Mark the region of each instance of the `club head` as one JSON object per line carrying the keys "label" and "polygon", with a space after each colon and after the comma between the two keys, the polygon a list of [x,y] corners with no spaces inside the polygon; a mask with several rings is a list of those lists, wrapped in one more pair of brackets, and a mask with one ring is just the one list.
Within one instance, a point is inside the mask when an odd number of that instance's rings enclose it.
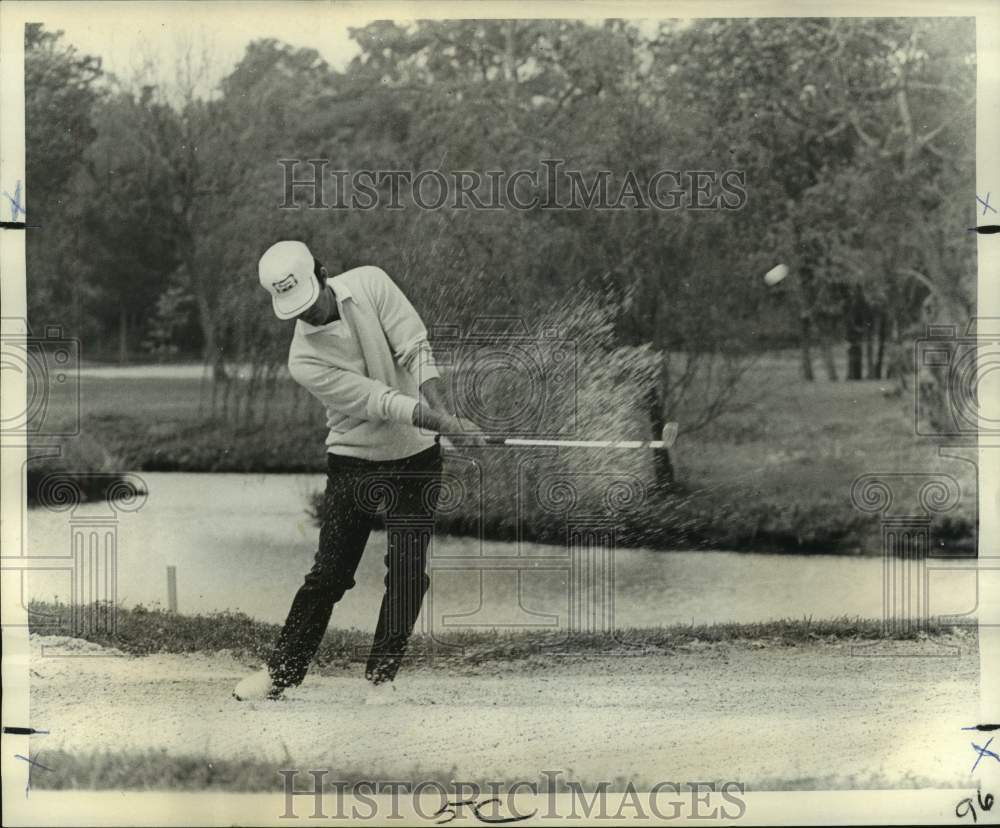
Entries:
{"label": "club head", "polygon": [[671,448],[675,443],[678,433],[678,424],[675,422],[667,422],[664,427],[661,438],[665,448]]}

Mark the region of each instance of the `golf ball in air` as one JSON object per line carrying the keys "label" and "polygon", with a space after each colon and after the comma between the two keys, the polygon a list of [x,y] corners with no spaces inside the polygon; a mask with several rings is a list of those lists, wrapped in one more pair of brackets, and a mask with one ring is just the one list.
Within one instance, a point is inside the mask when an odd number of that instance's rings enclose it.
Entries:
{"label": "golf ball in air", "polygon": [[766,273],[764,277],[765,283],[769,286],[775,285],[785,279],[789,272],[789,270],[787,266],[783,264],[778,264]]}

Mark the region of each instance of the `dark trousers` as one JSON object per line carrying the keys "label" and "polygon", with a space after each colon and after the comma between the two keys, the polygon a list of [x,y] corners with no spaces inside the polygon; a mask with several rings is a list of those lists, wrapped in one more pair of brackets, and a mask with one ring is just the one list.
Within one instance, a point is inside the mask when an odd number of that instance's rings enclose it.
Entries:
{"label": "dark trousers", "polygon": [[298,591],[268,663],[273,682],[281,686],[296,686],[302,681],[326,631],[335,604],[355,583],[354,576],[372,529],[384,524],[388,535],[387,543],[385,589],[374,638],[366,668],[366,677],[377,684],[395,678],[429,584],[426,568],[428,549],[440,487],[441,453],[438,444],[411,457],[390,461],[369,461],[328,454],[328,472],[318,550],[312,567]]}

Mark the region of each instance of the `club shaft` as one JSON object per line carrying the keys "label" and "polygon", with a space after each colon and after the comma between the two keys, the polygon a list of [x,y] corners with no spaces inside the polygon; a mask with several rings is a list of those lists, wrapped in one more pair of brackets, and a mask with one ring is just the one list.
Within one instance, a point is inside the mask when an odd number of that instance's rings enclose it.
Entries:
{"label": "club shaft", "polygon": [[560,440],[505,438],[501,443],[506,446],[525,446],[583,448],[608,448],[631,449],[661,449],[669,447],[664,441],[641,441],[589,440]]}
{"label": "club shaft", "polygon": [[662,440],[578,440],[556,439],[487,437],[487,443],[493,445],[501,445],[515,447],[551,447],[605,449],[627,449],[660,450],[672,448],[677,436],[677,424],[671,422],[664,428]]}
{"label": "club shaft", "polygon": [[673,448],[678,432],[678,425],[674,422],[668,422],[663,429],[661,440],[586,440],[504,437],[488,435],[485,439],[487,445],[499,445],[511,447],[555,447],[560,448],[661,450]]}

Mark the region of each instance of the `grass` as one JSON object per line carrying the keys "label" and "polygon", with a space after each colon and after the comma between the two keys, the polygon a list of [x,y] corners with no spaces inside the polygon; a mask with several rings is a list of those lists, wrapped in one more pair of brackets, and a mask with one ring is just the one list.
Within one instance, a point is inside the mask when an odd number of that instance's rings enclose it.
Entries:
{"label": "grass", "polygon": [[[368,796],[380,781],[408,782],[412,786],[425,782],[422,792],[435,797],[423,806],[430,815],[442,788],[448,795],[455,791],[456,780],[461,779],[466,798],[473,783],[485,792],[500,782],[494,778],[471,779],[452,768],[415,766],[401,778],[400,772],[352,766],[301,768],[293,761],[269,762],[253,758],[227,759],[195,755],[172,755],[163,750],[73,753],[63,750],[44,750],[42,760],[51,771],[31,769],[32,789],[65,790],[144,790],[253,792],[284,793],[286,782],[280,770],[299,770],[298,777],[292,777],[298,790],[312,789],[313,781],[308,770],[324,771],[324,812],[329,816],[336,814],[338,783],[344,783],[346,809],[353,785],[365,785],[359,790]],[[877,790],[975,787],[968,778],[957,772],[953,780],[930,779],[909,774],[900,779],[876,775],[825,776],[821,778],[767,779],[745,786],[745,791]],[[594,793],[601,785],[609,795],[632,790],[642,793],[650,790],[657,780],[645,779],[641,774],[621,775],[612,780],[592,780],[562,775],[535,779],[540,795],[552,789],[561,794]],[[297,797],[293,812],[302,820],[314,813],[312,797]],[[614,814],[622,800],[608,798],[609,814]],[[670,813],[668,804],[660,802],[661,813]],[[730,780],[716,780],[716,790]],[[684,789],[685,802],[690,802],[690,793]],[[500,792],[503,797],[507,790],[501,785]],[[275,801],[283,808],[284,798]]]}
{"label": "grass", "polygon": [[[645,504],[621,516],[619,543],[664,548],[719,548],[801,552],[880,553],[879,516],[856,510],[850,499],[851,484],[859,475],[910,472],[950,475],[960,487],[959,503],[950,513],[933,515],[932,539],[938,550],[973,552],[977,537],[976,470],[972,464],[939,455],[938,441],[915,435],[912,398],[886,396],[879,381],[805,383],[798,379],[797,356],[785,353],[768,355],[753,366],[730,411],[703,430],[681,435],[672,457],[679,484],[668,492],[649,490]],[[112,378],[84,375],[79,382],[83,436],[102,446],[127,470],[210,472],[324,472],[324,435],[318,403],[281,391],[273,404],[272,422],[283,425],[240,428],[203,418],[204,386],[199,378]],[[484,500],[482,532],[489,538],[511,539],[516,531],[508,494],[516,488],[516,466],[523,454],[493,451],[482,454],[485,478],[497,492]],[[611,473],[618,467],[650,480],[648,458],[599,456],[577,450],[560,453],[558,469]],[[563,524],[537,509],[521,522],[525,540],[562,542]],[[439,516],[439,530],[456,534],[480,532],[478,506]],[[54,421],[72,414],[74,396],[53,394],[48,415]],[[920,513],[914,485],[898,494],[895,502],[908,513]]]}
{"label": "grass", "polygon": [[64,750],[44,750],[40,761],[51,770],[31,769],[30,788],[54,790],[152,790],[253,792],[281,790],[282,779],[275,764],[249,758],[239,760],[170,755],[165,751],[72,753]]}
{"label": "grass", "polygon": [[[611,641],[607,636],[590,634],[566,637],[565,633],[525,631],[462,631],[449,634],[448,647],[443,647],[430,636],[414,635],[406,659],[412,666],[467,665],[471,667],[493,660],[511,661],[546,654],[586,655],[603,653],[649,655],[670,653],[691,645],[730,642],[751,642],[779,646],[795,646],[819,643],[886,640],[915,640],[923,637],[950,634],[975,634],[968,628],[934,622],[925,630],[884,631],[881,620],[846,617],[830,619],[788,619],[756,623],[732,623],[621,629]],[[279,625],[257,621],[242,613],[223,612],[200,615],[183,615],[139,606],[129,609],[117,608],[115,632],[95,631],[72,632],[67,625],[70,606],[34,601],[29,607],[29,628],[32,633],[78,637],[137,657],[161,653],[225,652],[246,663],[259,664],[269,652],[280,630]],[[323,638],[312,669],[322,674],[336,673],[366,660],[372,634],[355,629],[329,629]]]}
{"label": "grass", "polygon": [[127,379],[104,375],[94,375],[83,372],[78,378],[78,384],[51,385],[46,417],[55,422],[60,422],[75,414],[77,407],[82,416],[112,412],[119,412],[148,420],[191,419],[199,417],[199,405],[205,385],[200,378],[175,376],[159,377],[143,377],[130,374]]}

